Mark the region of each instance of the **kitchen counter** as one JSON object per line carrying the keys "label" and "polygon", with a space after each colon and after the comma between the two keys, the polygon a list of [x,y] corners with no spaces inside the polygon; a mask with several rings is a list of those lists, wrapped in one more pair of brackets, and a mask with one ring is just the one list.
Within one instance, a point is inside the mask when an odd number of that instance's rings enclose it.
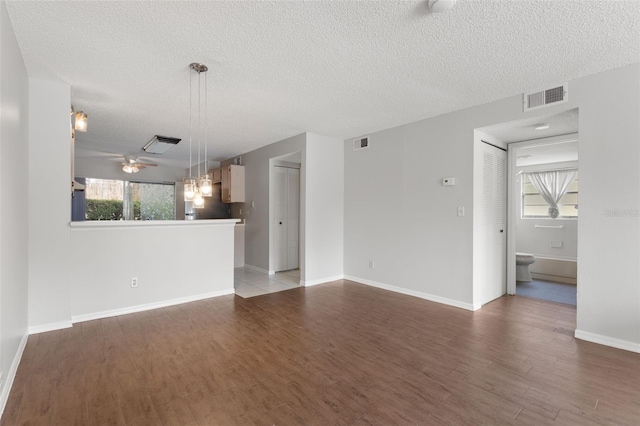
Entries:
{"label": "kitchen counter", "polygon": [[73,228],[83,229],[90,228],[107,228],[156,227],[182,227],[205,226],[235,225],[239,223],[242,219],[206,219],[202,220],[157,220],[141,221],[143,220],[127,221],[86,221],[70,222],[70,227]]}

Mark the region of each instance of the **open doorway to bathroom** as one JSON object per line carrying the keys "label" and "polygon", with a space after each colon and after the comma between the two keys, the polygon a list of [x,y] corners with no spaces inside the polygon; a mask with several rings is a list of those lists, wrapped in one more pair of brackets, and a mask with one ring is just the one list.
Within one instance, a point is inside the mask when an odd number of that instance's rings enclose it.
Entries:
{"label": "open doorway to bathroom", "polygon": [[509,191],[507,266],[507,293],[573,305],[577,305],[577,237],[579,215],[578,110],[572,109],[560,113],[539,116],[478,129],[507,144],[509,153],[508,181]]}

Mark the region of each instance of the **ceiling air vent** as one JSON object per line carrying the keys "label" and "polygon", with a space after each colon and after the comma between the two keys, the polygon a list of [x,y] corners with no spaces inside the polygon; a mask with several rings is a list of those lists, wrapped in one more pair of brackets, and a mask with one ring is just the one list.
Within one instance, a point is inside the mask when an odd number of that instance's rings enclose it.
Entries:
{"label": "ceiling air vent", "polygon": [[563,85],[540,91],[528,93],[525,93],[523,101],[524,105],[524,111],[527,111],[540,108],[554,104],[563,103],[568,101],[568,87],[566,83]]}
{"label": "ceiling air vent", "polygon": [[145,152],[153,154],[162,154],[179,143],[182,139],[176,138],[157,135],[153,135],[155,136],[142,148]]}
{"label": "ceiling air vent", "polygon": [[354,139],[353,142],[353,149],[354,151],[369,148],[369,137],[361,137],[363,138]]}

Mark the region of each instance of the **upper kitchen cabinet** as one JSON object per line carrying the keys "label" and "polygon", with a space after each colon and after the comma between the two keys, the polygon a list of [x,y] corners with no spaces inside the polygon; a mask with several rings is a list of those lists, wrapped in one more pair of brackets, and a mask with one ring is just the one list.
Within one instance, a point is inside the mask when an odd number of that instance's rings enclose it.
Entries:
{"label": "upper kitchen cabinet", "polygon": [[220,167],[222,168],[217,168],[212,170],[212,183],[220,183],[222,180],[222,169],[224,168]]}
{"label": "upper kitchen cabinet", "polygon": [[221,195],[223,203],[228,203],[245,202],[245,173],[244,166],[238,165],[230,165],[222,167]]}

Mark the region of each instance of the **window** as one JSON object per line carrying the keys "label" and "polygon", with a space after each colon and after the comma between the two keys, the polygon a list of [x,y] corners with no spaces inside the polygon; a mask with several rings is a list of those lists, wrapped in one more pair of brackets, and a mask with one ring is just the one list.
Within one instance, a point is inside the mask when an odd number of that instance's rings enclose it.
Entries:
{"label": "window", "polygon": [[174,184],[138,182],[87,178],[85,191],[86,205],[85,220],[175,220],[175,191]]}
{"label": "window", "polygon": [[[527,175],[523,173],[521,176],[522,188],[522,218],[549,218],[548,211],[549,206],[534,186],[530,181]],[[559,212],[558,218],[578,218],[578,175],[577,171],[575,177],[569,186],[566,192],[558,204]]]}

